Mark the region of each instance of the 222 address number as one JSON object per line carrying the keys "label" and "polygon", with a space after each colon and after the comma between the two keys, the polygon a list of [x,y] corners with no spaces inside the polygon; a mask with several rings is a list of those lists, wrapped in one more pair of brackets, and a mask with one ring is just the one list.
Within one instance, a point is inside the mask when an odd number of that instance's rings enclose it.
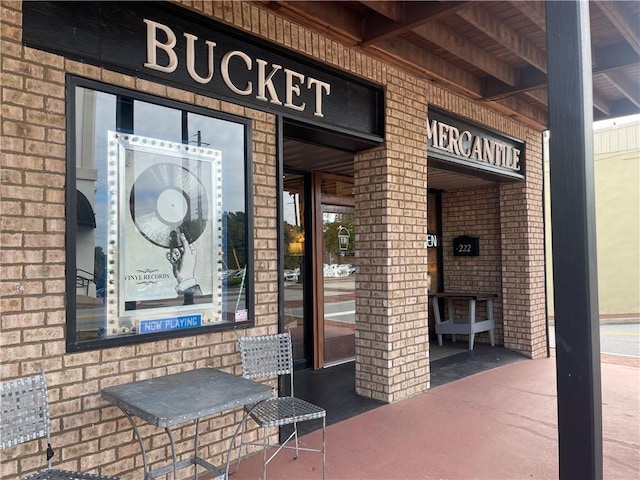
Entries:
{"label": "222 address number", "polygon": [[457,252],[460,253],[471,253],[472,251],[472,245],[469,243],[465,243],[467,244],[459,244],[457,247]]}

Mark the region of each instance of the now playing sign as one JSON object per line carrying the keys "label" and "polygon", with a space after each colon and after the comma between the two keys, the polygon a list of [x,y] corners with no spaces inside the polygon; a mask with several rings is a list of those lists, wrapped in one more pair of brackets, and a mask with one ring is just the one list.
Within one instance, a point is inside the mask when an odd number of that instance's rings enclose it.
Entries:
{"label": "now playing sign", "polygon": [[198,327],[202,326],[202,316],[198,314],[196,315],[188,315],[169,318],[146,320],[140,321],[139,326],[139,333],[143,334],[146,333],[152,333]]}

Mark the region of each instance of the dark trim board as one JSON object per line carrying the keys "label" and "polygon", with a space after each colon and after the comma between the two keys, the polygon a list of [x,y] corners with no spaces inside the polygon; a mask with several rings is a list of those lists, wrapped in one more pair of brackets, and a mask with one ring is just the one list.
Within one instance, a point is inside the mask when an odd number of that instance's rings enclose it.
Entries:
{"label": "dark trim board", "polygon": [[[384,135],[384,91],[381,87],[254,36],[168,2],[23,2],[23,43],[30,47],[62,55],[68,58],[220,99],[286,116],[297,121],[380,142]],[[174,36],[175,46],[171,47],[167,36]]]}

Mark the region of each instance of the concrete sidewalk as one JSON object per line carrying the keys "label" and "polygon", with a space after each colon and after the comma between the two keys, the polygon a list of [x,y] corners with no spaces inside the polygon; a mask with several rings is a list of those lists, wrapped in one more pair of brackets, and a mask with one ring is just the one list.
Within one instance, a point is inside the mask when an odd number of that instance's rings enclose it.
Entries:
{"label": "concrete sidewalk", "polygon": [[[381,479],[558,479],[558,449],[555,358],[522,361],[500,367],[431,389],[426,393],[392,405],[385,405],[327,428],[327,479]],[[603,357],[602,372],[604,478],[615,480],[640,479],[640,370],[636,361],[626,365]],[[302,452],[296,461],[291,451],[282,451],[268,466],[268,480],[286,479],[297,480],[322,478],[320,454]],[[261,455],[255,455],[241,463],[232,480],[258,479],[262,476]],[[313,447],[321,444],[321,431],[316,431],[303,437],[301,444]]]}

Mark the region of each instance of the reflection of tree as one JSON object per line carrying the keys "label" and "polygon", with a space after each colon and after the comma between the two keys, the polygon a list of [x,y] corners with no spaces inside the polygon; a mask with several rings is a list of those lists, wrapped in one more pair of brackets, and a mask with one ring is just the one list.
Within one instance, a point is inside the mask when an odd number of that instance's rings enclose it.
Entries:
{"label": "reflection of tree", "polygon": [[289,246],[293,243],[300,242],[302,247],[304,244],[304,239],[302,236],[302,228],[299,226],[293,225],[285,221],[284,224],[284,243],[285,247],[284,266],[285,269],[294,269],[300,267],[300,260],[299,256],[289,254]]}
{"label": "reflection of tree", "polygon": [[244,267],[247,263],[246,254],[246,234],[246,212],[223,212],[223,231],[224,255],[223,260],[225,265],[229,268],[239,269]]}
{"label": "reflection of tree", "polygon": [[[355,249],[355,229],[354,216],[350,215],[336,214],[334,222],[325,222],[323,227],[324,245],[325,252],[339,254],[343,252],[348,256],[352,256]],[[338,235],[340,226],[346,228],[349,232],[349,241],[347,250],[345,251],[340,250]]]}

